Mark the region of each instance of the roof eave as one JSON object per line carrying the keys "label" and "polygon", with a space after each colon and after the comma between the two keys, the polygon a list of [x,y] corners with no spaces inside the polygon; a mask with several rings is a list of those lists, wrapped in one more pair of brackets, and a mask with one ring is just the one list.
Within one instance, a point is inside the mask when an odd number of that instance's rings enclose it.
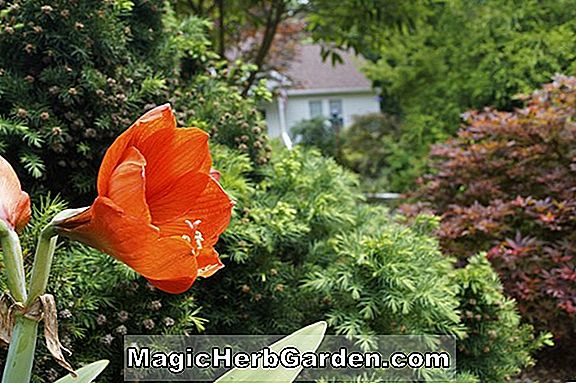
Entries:
{"label": "roof eave", "polygon": [[313,95],[338,94],[356,94],[369,93],[376,94],[376,92],[373,88],[369,87],[357,87],[353,88],[334,88],[312,89],[288,89],[286,92],[287,96]]}

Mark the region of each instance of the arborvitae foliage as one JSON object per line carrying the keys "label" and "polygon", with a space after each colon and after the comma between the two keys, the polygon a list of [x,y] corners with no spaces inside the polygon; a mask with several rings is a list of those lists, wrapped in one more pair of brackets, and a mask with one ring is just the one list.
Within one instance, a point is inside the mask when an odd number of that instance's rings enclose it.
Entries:
{"label": "arborvitae foliage", "polygon": [[[403,334],[436,333],[468,335],[463,344],[469,348],[490,341],[494,350],[487,365],[482,358],[470,357],[466,368],[481,376],[492,376],[493,371],[512,371],[527,361],[527,351],[535,347],[527,327],[519,328],[512,301],[502,301],[493,278],[482,283],[485,274],[455,273],[451,261],[440,254],[436,242],[429,234],[435,227],[435,221],[423,216],[411,228],[395,223],[384,209],[358,203],[362,200],[356,188],[356,178],[314,151],[279,151],[270,163],[261,168],[262,180],[255,182],[246,176],[254,171],[249,156],[221,146],[214,146],[215,167],[222,172],[221,183],[237,202],[232,223],[217,245],[226,267],[207,280],[199,279],[188,293],[172,296],[154,289],[127,267],[108,256],[63,239],[56,253],[48,291],[54,294],[58,305],[62,341],[74,352],[70,359],[75,366],[106,357],[112,361],[101,382],[119,382],[122,365],[122,334],[192,334],[204,331],[211,333],[286,334],[315,321],[328,318],[335,332],[351,334],[390,333]],[[37,233],[62,206],[46,202],[36,204],[35,218],[22,237],[28,271]],[[35,381],[47,382],[64,373],[48,356],[40,340]],[[488,330],[495,326],[502,327],[495,339],[486,339],[491,333],[482,331],[482,323],[461,321],[470,299],[471,288],[482,316],[486,312]],[[471,375],[461,375],[459,381],[474,382]],[[513,334],[518,338],[510,343],[505,334]]]}
{"label": "arborvitae foliage", "polygon": [[478,257],[465,269],[454,269],[453,261],[441,254],[437,241],[430,234],[438,226],[435,218],[419,216],[410,228],[393,222],[384,211],[369,206],[360,213],[357,227],[339,235],[329,242],[336,258],[315,266],[317,270],[309,275],[305,284],[307,289],[320,293],[327,304],[328,320],[337,333],[353,336],[361,343],[368,334],[448,334],[457,336],[460,353],[457,360],[460,381],[474,381],[473,374],[483,382],[499,383],[532,363],[531,354],[545,343],[547,336],[542,336],[535,340],[530,326],[522,325],[514,302],[504,297],[497,276],[486,261]]}
{"label": "arborvitae foliage", "polygon": [[541,335],[534,340],[532,325],[521,324],[520,316],[516,309],[516,303],[503,295],[503,289],[496,273],[490,265],[484,254],[479,254],[471,258],[467,266],[456,271],[454,281],[459,287],[460,312],[466,329],[467,336],[459,342],[457,360],[459,369],[477,374],[483,382],[501,382],[506,381],[520,372],[520,368],[533,364],[531,354],[545,344],[550,345],[550,335]]}
{"label": "arborvitae foliage", "polygon": [[575,158],[576,130],[573,120],[576,113],[576,78],[558,76],[553,83],[525,98],[525,107],[511,112],[489,110],[468,113],[467,124],[460,130],[457,137],[433,148],[431,161],[432,173],[424,177],[422,185],[415,195],[423,204],[443,216],[439,233],[445,252],[464,258],[485,250],[501,277],[507,294],[517,300],[523,317],[541,328],[551,329],[558,338],[564,338],[568,344],[573,344],[576,337],[576,196]]}
{"label": "arborvitae foliage", "polygon": [[243,191],[233,187],[239,183],[229,178],[230,169],[238,168],[238,155],[230,151],[223,157],[215,156],[219,169],[224,169],[222,181],[238,201],[232,225],[221,238],[222,253],[227,259],[225,269],[202,283],[198,297],[210,322],[209,332],[238,333],[288,333],[322,318],[322,304],[317,294],[305,291],[300,288],[301,279],[317,260],[314,255],[315,249],[326,246],[326,242],[336,233],[352,225],[355,219],[355,206],[360,197],[354,188],[356,180],[332,161],[322,157],[315,151],[303,151],[299,149],[290,152],[285,150],[277,152],[270,165],[262,169],[263,180],[256,184],[245,185]]}

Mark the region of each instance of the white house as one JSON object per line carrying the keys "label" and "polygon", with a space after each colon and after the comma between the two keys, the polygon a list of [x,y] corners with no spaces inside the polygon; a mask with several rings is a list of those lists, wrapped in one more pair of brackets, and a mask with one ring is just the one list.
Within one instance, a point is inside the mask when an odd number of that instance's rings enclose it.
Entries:
{"label": "white house", "polygon": [[322,116],[329,118],[338,118],[345,127],[353,121],[353,116],[376,112],[380,111],[378,98],[370,81],[357,69],[363,63],[360,58],[350,53],[340,52],[344,63],[333,66],[330,60],[322,62],[320,45],[302,45],[297,55],[289,66],[285,75],[289,81],[278,89],[278,95],[273,102],[265,106],[265,113],[269,136],[273,138],[281,136],[286,144],[290,145],[289,135],[291,127],[301,120]]}

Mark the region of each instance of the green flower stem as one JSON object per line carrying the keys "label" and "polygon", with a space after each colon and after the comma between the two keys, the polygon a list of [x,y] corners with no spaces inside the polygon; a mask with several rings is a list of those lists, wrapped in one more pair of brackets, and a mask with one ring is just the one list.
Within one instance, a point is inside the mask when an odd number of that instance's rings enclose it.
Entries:
{"label": "green flower stem", "polygon": [[2,246],[3,254],[3,258],[7,280],[8,287],[13,298],[18,302],[23,302],[27,299],[25,278],[22,253],[18,235],[14,230],[8,227],[4,221],[0,220],[0,242]]}
{"label": "green flower stem", "polygon": [[30,305],[40,296],[44,294],[46,289],[50,272],[54,252],[57,240],[57,236],[52,225],[48,224],[42,231],[39,237],[34,260],[28,298],[26,302],[26,306]]}
{"label": "green flower stem", "polygon": [[[2,383],[26,383],[30,381],[37,337],[38,322],[27,318],[22,315],[18,315],[12,336],[2,380]],[[51,224],[49,224],[41,233],[39,238],[33,265],[31,282],[28,297],[25,303],[25,307],[29,306],[40,296],[45,292],[52,262],[53,254],[56,246],[57,236]]]}
{"label": "green flower stem", "polygon": [[37,339],[38,322],[24,317],[20,314],[16,316],[16,321],[12,336],[2,379],[2,383],[26,383],[30,381]]}

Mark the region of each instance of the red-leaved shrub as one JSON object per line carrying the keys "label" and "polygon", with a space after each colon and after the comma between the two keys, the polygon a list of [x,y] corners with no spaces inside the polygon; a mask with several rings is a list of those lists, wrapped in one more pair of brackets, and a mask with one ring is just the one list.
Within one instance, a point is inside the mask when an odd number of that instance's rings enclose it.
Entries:
{"label": "red-leaved shrub", "polygon": [[517,299],[523,316],[538,327],[551,329],[557,337],[566,340],[574,337],[576,324],[576,78],[557,76],[554,81],[531,95],[524,97],[525,106],[512,112],[506,112],[489,109],[479,112],[470,112],[465,116],[466,124],[459,132],[457,137],[432,149],[431,160],[432,173],[422,178],[420,187],[414,196],[421,202],[406,209],[430,209],[442,217],[439,233],[444,251],[463,259],[480,251],[487,251],[487,255],[498,271],[508,294]]}

